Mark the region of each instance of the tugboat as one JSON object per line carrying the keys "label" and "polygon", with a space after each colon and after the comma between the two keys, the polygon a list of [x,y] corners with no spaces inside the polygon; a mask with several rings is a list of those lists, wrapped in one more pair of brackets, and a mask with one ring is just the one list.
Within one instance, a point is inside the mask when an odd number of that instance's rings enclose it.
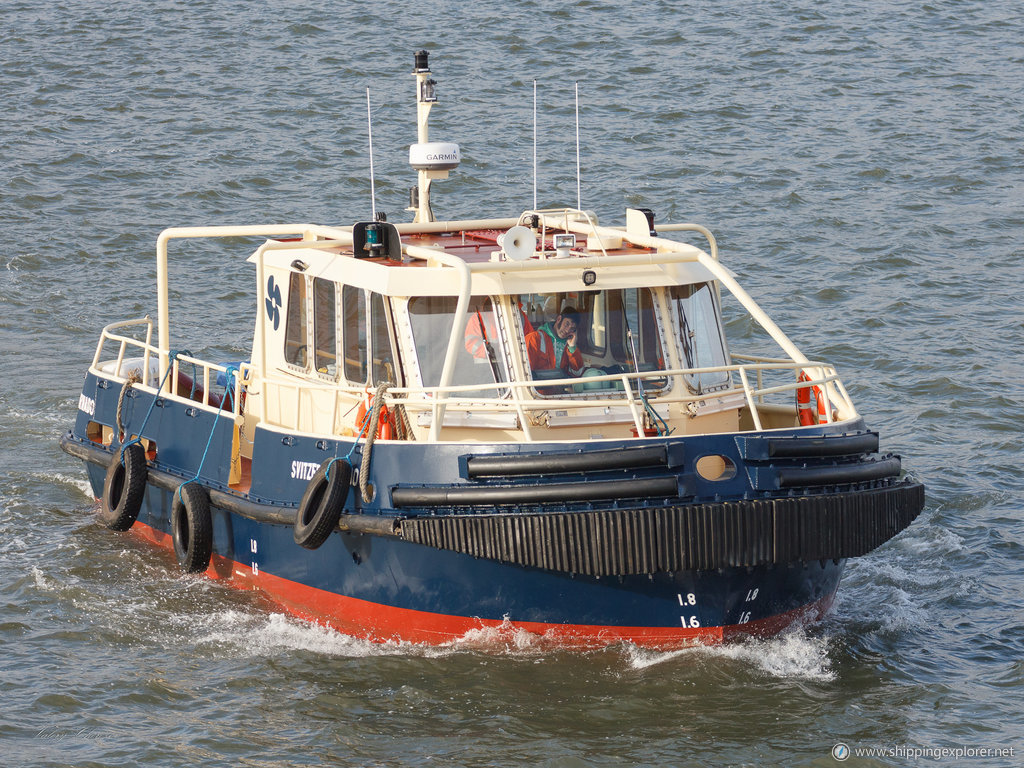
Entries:
{"label": "tugboat", "polygon": [[[608,225],[580,205],[477,220],[435,221],[430,187],[459,165],[459,145],[428,140],[428,115],[437,98],[426,51],[414,54],[419,137],[408,153],[419,180],[410,195],[411,223],[390,223],[384,216],[340,226],[297,224],[166,229],[157,239],[157,315],[105,326],[85,379],[74,428],[60,439],[63,450],[84,460],[104,524],[174,550],[182,570],[265,592],[288,612],[370,640],[446,644],[480,630],[530,633],[558,646],[596,647],[619,642],[660,649],[719,642],[743,634],[766,635],[828,611],[848,559],[869,553],[907,527],[924,507],[924,487],[903,473],[899,456],[880,452],[879,434],[867,427],[832,364],[806,358],[719,262],[715,237],[700,224],[659,224],[650,210],[627,209],[622,225]],[[168,250],[181,239],[255,237],[256,318],[250,359],[230,362],[203,360],[176,347],[169,319]],[[735,352],[724,333],[723,296],[774,344],[757,354]],[[668,236],[678,232],[707,244],[706,250]]]}

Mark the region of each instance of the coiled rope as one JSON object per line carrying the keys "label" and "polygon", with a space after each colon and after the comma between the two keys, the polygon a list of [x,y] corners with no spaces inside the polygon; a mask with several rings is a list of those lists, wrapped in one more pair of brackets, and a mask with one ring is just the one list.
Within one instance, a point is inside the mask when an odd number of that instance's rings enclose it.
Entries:
{"label": "coiled rope", "polygon": [[119,443],[123,441],[125,432],[123,422],[123,411],[124,401],[128,390],[132,388],[133,384],[140,382],[141,378],[137,370],[132,369],[129,374],[121,389],[117,404],[115,421]]}
{"label": "coiled rope", "polygon": [[359,485],[362,499],[364,503],[369,503],[373,500],[374,494],[373,486],[367,481],[372,449],[379,427],[381,411],[384,403],[384,395],[388,388],[392,386],[392,382],[386,381],[378,384],[373,400],[373,406],[369,417],[366,421],[368,425],[366,441],[363,451],[359,475]]}

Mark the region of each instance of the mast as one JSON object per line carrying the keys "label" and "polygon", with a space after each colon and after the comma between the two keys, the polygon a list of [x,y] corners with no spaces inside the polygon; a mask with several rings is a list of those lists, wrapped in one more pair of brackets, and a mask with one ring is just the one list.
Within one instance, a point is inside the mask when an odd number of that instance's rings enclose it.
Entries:
{"label": "mast", "polygon": [[418,185],[411,190],[409,210],[415,212],[413,223],[426,223],[435,221],[430,204],[430,187],[433,180],[449,178],[449,170],[459,166],[460,152],[457,144],[442,142],[430,142],[428,124],[430,110],[437,101],[435,90],[436,81],[432,79],[426,50],[416,51],[413,74],[416,78],[417,100],[417,143],[410,146],[409,162],[418,173]]}

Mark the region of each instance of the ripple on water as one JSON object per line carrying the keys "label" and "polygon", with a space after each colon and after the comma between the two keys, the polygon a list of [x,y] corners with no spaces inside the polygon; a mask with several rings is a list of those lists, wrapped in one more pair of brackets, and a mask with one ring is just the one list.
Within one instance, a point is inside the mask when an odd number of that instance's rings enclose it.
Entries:
{"label": "ripple on water", "polygon": [[[6,121],[0,122],[0,309],[0,596],[5,694],[0,753],[37,764],[254,764],[825,765],[833,743],[996,746],[1018,742],[1023,639],[1016,608],[1024,588],[1019,471],[1021,283],[1019,23],[1004,3],[877,3],[692,7],[651,3],[638,27],[635,8],[595,1],[576,7],[533,0],[496,9],[480,3],[438,21],[437,8],[380,3],[322,11],[278,3],[149,3],[145,11],[92,1],[50,4],[14,1],[0,26]],[[532,204],[532,85],[537,78],[540,204],[576,201],[574,81],[579,80],[583,204],[614,224],[625,204],[655,209],[658,222],[694,220],[715,230],[725,263],[803,350],[835,362],[866,421],[928,487],[927,511],[897,540],[848,566],[833,611],[823,623],[766,640],[661,654],[628,646],[571,654],[506,628],[480,630],[442,648],[369,643],[285,616],[257,596],[177,574],[173,558],[96,525],[83,472],[54,445],[74,415],[82,378],[103,324],[155,311],[152,268],[154,240],[163,226],[294,221],[349,223],[369,209],[365,87],[372,89],[377,207],[399,221],[408,199],[409,53],[430,48],[440,100],[431,134],[463,145],[464,165],[434,191],[439,216],[515,215]],[[244,248],[206,249],[192,242],[175,247],[172,293],[189,307],[175,320],[182,346],[209,347],[208,327],[223,327],[235,358],[245,355],[254,314]],[[728,318],[738,353],[756,336],[747,320]],[[230,275],[227,290],[198,286],[193,275]],[[397,47],[351,30],[386,30]]]}

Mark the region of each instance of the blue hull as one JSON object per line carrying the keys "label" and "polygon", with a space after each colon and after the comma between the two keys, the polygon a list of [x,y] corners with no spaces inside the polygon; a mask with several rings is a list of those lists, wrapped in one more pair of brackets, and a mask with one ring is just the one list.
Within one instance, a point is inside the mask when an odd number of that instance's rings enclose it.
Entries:
{"label": "blue hull", "polygon": [[[666,647],[718,640],[731,633],[770,633],[809,613],[813,619],[828,607],[838,585],[845,561],[836,561],[617,577],[581,576],[516,566],[387,538],[337,531],[318,549],[310,552],[294,543],[291,525],[261,523],[213,506],[214,557],[207,574],[243,588],[258,586],[294,614],[326,623],[342,631],[382,641],[444,642],[457,640],[471,630],[489,627],[521,628],[563,643],[582,645],[619,640]],[[170,547],[170,520],[173,492],[150,486],[136,526],[143,538]],[[104,470],[89,464],[90,479],[97,497],[102,493]],[[375,615],[368,627],[367,613]]]}
{"label": "blue hull", "polygon": [[[314,551],[297,545],[291,523],[314,470],[327,458],[348,455],[352,441],[314,438],[256,429],[250,486],[244,492],[227,484],[233,419],[180,398],[162,397],[152,409],[153,396],[133,388],[122,415],[128,433],[140,432],[158,446],[149,471],[171,479],[158,486],[150,479],[134,531],[163,546],[170,546],[175,485],[195,476],[211,498],[212,556],[206,574],[243,588],[259,587],[292,613],[379,641],[450,642],[481,628],[513,628],[543,635],[561,644],[592,645],[622,640],[659,648],[718,641],[738,633],[772,633],[803,617],[816,618],[830,606],[845,564],[844,551],[841,536],[811,535],[830,509],[793,518],[795,550],[784,562],[765,562],[760,542],[699,557],[727,533],[742,544],[763,527],[708,528],[704,539],[692,545],[691,566],[631,566],[632,551],[615,552],[584,567],[531,565],[533,555],[479,554],[480,542],[423,543],[402,537],[336,530]],[[772,432],[773,444],[748,433],[573,444],[484,444],[377,442],[373,447],[370,480],[378,490],[372,502],[363,504],[357,487],[348,491],[343,512],[357,520],[406,520],[427,527],[451,523],[509,524],[510,519],[583,519],[588,516],[655,514],[658,526],[702,505],[716,522],[735,506],[740,523],[768,503],[805,503],[800,490],[779,489],[795,471],[800,478],[836,475],[835,462],[826,456],[816,468],[803,459],[777,461],[766,454],[792,452],[793,439],[808,431]],[[65,440],[85,458],[94,492],[100,498],[112,452],[96,440],[96,425],[114,424],[119,385],[88,375],[76,428]],[[869,435],[860,423],[817,427],[812,443],[861,445]],[[731,478],[709,482],[694,470],[695,459],[711,453],[727,456],[739,469]],[[525,469],[536,456],[561,460],[565,466],[551,475]],[[889,459],[844,463],[843,472],[873,471]],[[240,512],[217,498],[242,502],[269,512],[264,518]],[[604,483],[623,498],[596,501],[589,490]],[[827,486],[808,497],[820,505],[837,494]],[[633,497],[632,486],[660,488],[654,498]],[[640,457],[635,466],[615,465],[616,454]],[[439,496],[449,501],[426,509],[419,500]],[[628,451],[653,446],[657,461]],[[565,499],[545,500],[552,488],[567,490]],[[691,520],[676,545],[701,528]],[[648,536],[654,549],[669,535],[656,532]],[[595,460],[591,472],[579,468],[581,455]],[[481,502],[478,495],[499,497],[498,505]],[[579,544],[544,542],[549,550]],[[357,467],[362,445],[355,448],[352,464]],[[838,549],[819,549],[836,537]],[[845,497],[855,496],[846,477]],[[782,506],[770,515],[782,520]],[[564,554],[545,550],[540,557]]]}

